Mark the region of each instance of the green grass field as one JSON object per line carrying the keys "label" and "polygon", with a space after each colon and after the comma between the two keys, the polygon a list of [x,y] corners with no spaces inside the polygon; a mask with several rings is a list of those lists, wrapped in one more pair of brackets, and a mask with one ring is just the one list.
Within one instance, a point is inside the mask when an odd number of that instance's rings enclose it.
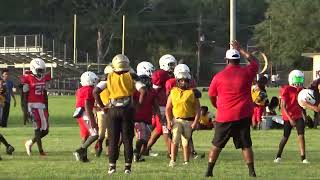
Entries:
{"label": "green grass field", "polygon": [[[123,152],[123,148],[118,163],[117,173],[111,176],[107,176],[108,159],[104,155],[97,159],[91,152],[89,155],[90,163],[83,164],[75,161],[72,152],[80,145],[79,130],[76,121],[71,117],[73,110],[75,97],[50,97],[50,133],[43,141],[45,151],[48,153],[48,157],[39,157],[36,146],[33,149],[34,154],[30,157],[26,155],[24,144],[25,140],[29,139],[34,134],[31,125],[23,126],[19,107],[12,108],[8,129],[0,128],[0,133],[4,134],[7,139],[16,149],[15,154],[11,157],[5,154],[5,149],[3,145],[0,146],[0,154],[3,159],[0,163],[0,179],[163,179],[202,179],[207,165],[207,154],[205,159],[192,160],[188,166],[182,166],[182,155],[179,151],[178,164],[174,169],[168,167],[169,160],[167,159],[164,144],[162,139],[153,147],[153,151],[159,152],[160,156],[153,158],[148,156],[145,162],[133,164],[132,173],[130,176],[125,176],[123,172],[124,163]],[[282,135],[282,130],[252,131],[253,146],[255,154],[255,161],[256,171],[259,179],[320,179],[320,157],[319,130],[306,129],[306,137],[307,157],[311,164],[301,164],[300,159],[297,142],[297,136],[294,130],[282,157],[283,161],[279,164],[274,164],[273,160],[276,153],[278,144]],[[240,150],[235,150],[231,139],[221,154],[214,171],[214,177],[220,179],[249,179],[247,168],[242,158]],[[213,135],[213,131],[198,131],[194,133],[194,140],[197,151],[207,153],[211,145]],[[205,92],[202,100],[202,104],[210,105]],[[277,89],[269,89],[269,96],[277,95]]]}

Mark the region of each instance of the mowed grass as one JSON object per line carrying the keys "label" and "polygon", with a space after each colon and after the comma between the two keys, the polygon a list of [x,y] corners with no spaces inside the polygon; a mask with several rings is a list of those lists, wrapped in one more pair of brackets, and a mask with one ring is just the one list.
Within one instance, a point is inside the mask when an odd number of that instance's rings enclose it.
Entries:
{"label": "mowed grass", "polygon": [[[90,163],[83,164],[75,161],[72,152],[80,146],[79,129],[75,120],[71,117],[74,109],[75,98],[71,96],[56,97],[52,96],[50,99],[50,133],[43,141],[43,146],[48,155],[47,157],[39,157],[36,146],[33,147],[33,156],[27,157],[23,143],[33,135],[33,128],[29,125],[23,127],[21,115],[20,107],[12,108],[9,124],[9,128],[5,128],[0,129],[0,133],[4,134],[7,139],[16,149],[15,154],[11,157],[5,154],[5,149],[3,145],[0,146],[0,154],[3,159],[0,163],[0,179],[163,179],[193,179],[202,179],[207,165],[207,152],[211,146],[211,142],[213,135],[213,131],[198,131],[194,133],[194,141],[198,153],[206,153],[206,159],[191,160],[190,164],[186,166],[182,165],[182,155],[180,150],[176,166],[174,169],[168,167],[169,160],[166,157],[166,153],[164,143],[162,139],[157,142],[152,150],[160,153],[159,157],[147,157],[146,162],[138,163],[134,163],[132,169],[132,174],[129,176],[124,175],[123,171],[124,165],[123,148],[118,162],[117,173],[111,176],[107,176],[108,159],[103,154],[100,158],[96,158],[90,151],[89,155]],[[320,175],[320,157],[319,130],[306,129],[306,137],[307,157],[311,163],[309,164],[300,164],[300,157],[298,149],[296,132],[292,130],[292,135],[285,149],[282,157],[283,161],[279,164],[274,164],[273,161],[277,150],[278,144],[282,136],[282,130],[252,131],[253,146],[255,154],[255,163],[258,179],[319,179]],[[240,150],[235,150],[231,139],[221,154],[214,170],[214,177],[218,179],[249,179],[248,174],[247,167],[243,160]],[[202,104],[207,105],[212,109],[207,98],[207,93],[203,93]],[[277,95],[279,89],[268,89],[269,97]]]}

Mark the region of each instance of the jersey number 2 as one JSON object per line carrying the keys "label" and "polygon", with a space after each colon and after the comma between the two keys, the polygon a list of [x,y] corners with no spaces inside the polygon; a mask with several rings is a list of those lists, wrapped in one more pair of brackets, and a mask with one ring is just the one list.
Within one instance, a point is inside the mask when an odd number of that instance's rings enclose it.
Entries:
{"label": "jersey number 2", "polygon": [[43,85],[36,85],[35,88],[35,95],[43,95],[44,93],[45,87],[47,86]]}

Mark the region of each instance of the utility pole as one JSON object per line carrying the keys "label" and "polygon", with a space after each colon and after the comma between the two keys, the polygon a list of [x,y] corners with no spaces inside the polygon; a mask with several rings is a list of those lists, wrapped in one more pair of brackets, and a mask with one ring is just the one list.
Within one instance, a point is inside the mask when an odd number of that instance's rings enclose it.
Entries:
{"label": "utility pole", "polygon": [[[236,40],[236,0],[230,0],[230,42],[233,42],[231,41]],[[230,50],[232,48],[231,44],[230,46]]]}
{"label": "utility pole", "polygon": [[197,55],[197,65],[196,78],[197,82],[199,82],[200,76],[200,66],[201,50],[201,42],[203,41],[202,36],[202,15],[200,12],[199,20],[198,35],[198,40],[197,44],[198,48]]}
{"label": "utility pole", "polygon": [[74,39],[73,46],[74,46],[73,49],[73,56],[74,64],[77,64],[77,52],[75,51],[77,51],[76,47],[77,49],[76,41],[77,43],[76,39],[77,35],[76,36],[77,30],[77,17],[75,13],[74,16],[74,31],[73,36],[74,34],[73,41]]}

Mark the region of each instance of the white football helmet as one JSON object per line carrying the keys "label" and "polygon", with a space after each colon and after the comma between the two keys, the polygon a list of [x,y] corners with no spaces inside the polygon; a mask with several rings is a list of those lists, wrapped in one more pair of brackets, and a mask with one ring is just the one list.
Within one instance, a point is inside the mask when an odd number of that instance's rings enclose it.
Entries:
{"label": "white football helmet", "polygon": [[114,71],[113,70],[113,69],[111,64],[110,64],[106,66],[104,70],[104,74],[108,74]]}
{"label": "white football helmet", "polygon": [[174,69],[174,75],[176,76],[178,73],[183,72],[190,73],[190,71],[189,67],[185,64],[178,64]]}
{"label": "white football helmet", "polygon": [[94,73],[90,71],[86,71],[88,72],[84,72],[81,76],[80,80],[82,81],[80,82],[82,86],[94,86],[98,83],[99,79],[98,76]]}
{"label": "white football helmet", "polygon": [[163,55],[159,60],[159,64],[160,68],[161,69],[165,71],[173,71],[177,63],[177,62],[174,56],[173,56],[169,54],[165,54],[167,55]]}
{"label": "white football helmet", "polygon": [[180,72],[175,75],[176,80],[185,79],[186,79],[190,80],[191,78],[191,77],[190,73],[186,72]]}
{"label": "white football helmet", "polygon": [[126,56],[122,54],[120,54],[116,55],[112,60],[112,63],[113,71],[117,72],[124,71],[129,71],[130,69],[130,62],[127,56]]}
{"label": "white football helmet", "polygon": [[33,75],[35,75],[39,77],[42,77],[45,72],[46,68],[45,62],[40,58],[35,58],[31,60],[30,65],[30,69]]}
{"label": "white football helmet", "polygon": [[142,62],[140,62],[137,66],[137,74],[138,76],[145,75],[151,77],[153,72],[154,72],[155,68],[154,67],[150,62],[144,61]]}
{"label": "white football helmet", "polygon": [[288,79],[289,85],[294,86],[303,86],[304,82],[304,73],[302,71],[298,70],[294,70],[290,72],[289,75]]}
{"label": "white football helmet", "polygon": [[315,104],[316,100],[315,101],[314,91],[310,89],[304,89],[300,91],[298,95],[298,101],[299,105],[303,108],[305,108],[302,104],[303,100],[305,102],[307,102],[311,104]]}

